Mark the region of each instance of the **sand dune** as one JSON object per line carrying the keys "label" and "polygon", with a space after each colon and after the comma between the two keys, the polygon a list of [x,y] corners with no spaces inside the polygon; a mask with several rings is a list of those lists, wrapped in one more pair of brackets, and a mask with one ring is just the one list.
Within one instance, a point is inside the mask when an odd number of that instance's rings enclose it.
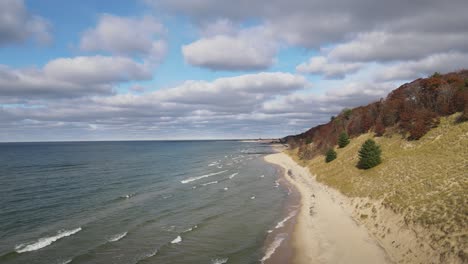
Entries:
{"label": "sand dune", "polygon": [[281,166],[285,172],[285,178],[293,184],[301,194],[301,206],[293,236],[293,246],[296,252],[292,263],[302,264],[317,263],[334,263],[359,264],[392,263],[387,254],[370,235],[366,228],[357,224],[352,217],[352,210],[339,194],[315,180],[308,169],[300,166],[284,153],[277,153],[265,157],[266,161]]}

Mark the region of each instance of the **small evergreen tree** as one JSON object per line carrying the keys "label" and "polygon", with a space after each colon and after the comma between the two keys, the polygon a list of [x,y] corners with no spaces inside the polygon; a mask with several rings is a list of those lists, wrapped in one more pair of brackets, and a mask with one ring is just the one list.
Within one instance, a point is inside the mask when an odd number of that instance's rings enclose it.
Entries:
{"label": "small evergreen tree", "polygon": [[338,143],[339,147],[342,148],[343,148],[349,144],[350,142],[348,134],[346,132],[342,132],[339,136]]}
{"label": "small evergreen tree", "polygon": [[360,150],[359,151],[359,155],[360,159],[358,163],[358,168],[363,169],[368,169],[376,166],[381,163],[381,150],[379,145],[377,145],[375,141],[371,139],[368,139],[362,146]]}
{"label": "small evergreen tree", "polygon": [[431,77],[434,78],[440,78],[441,76],[442,75],[438,72],[434,72]]}
{"label": "small evergreen tree", "polygon": [[342,112],[344,116],[348,121],[352,113],[352,109],[346,108],[342,110]]}
{"label": "small evergreen tree", "polygon": [[333,149],[329,149],[326,153],[326,160],[325,158],[326,163],[328,163],[336,159],[337,158],[337,154]]}

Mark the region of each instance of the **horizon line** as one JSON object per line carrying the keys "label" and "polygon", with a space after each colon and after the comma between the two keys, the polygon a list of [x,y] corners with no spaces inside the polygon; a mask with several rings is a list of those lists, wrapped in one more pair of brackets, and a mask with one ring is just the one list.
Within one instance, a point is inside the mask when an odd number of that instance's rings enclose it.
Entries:
{"label": "horizon line", "polygon": [[280,137],[276,138],[230,138],[220,139],[222,138],[216,139],[128,139],[96,140],[55,140],[33,141],[0,141],[0,144],[15,143],[68,143],[91,142],[123,142],[156,141],[165,142],[178,141],[232,141],[255,140],[277,140],[282,138]]}

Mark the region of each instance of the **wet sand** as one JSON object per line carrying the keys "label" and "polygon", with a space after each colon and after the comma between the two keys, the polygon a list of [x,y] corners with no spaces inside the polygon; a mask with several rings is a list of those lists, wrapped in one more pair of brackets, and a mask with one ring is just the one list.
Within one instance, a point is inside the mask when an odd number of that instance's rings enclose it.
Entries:
{"label": "wet sand", "polygon": [[281,176],[278,180],[278,184],[277,188],[284,188],[288,193],[288,197],[285,203],[285,206],[281,218],[272,228],[266,239],[264,249],[264,256],[261,260],[261,263],[266,264],[282,264],[289,263],[294,256],[294,252],[292,238],[297,219],[297,213],[300,207],[300,194],[296,188],[284,176],[284,169],[277,165],[277,168]]}
{"label": "wet sand", "polygon": [[352,208],[348,208],[348,203],[341,200],[346,198],[340,196],[333,190],[316,181],[307,168],[301,167],[283,152],[266,156],[265,161],[281,166],[284,170],[284,177],[300,192],[300,207],[296,218],[291,236],[290,242],[294,254],[290,260],[284,263],[306,264],[317,263],[344,263],[348,264],[357,263],[361,264],[392,263],[383,249],[375,241],[364,226],[359,225],[352,219]]}

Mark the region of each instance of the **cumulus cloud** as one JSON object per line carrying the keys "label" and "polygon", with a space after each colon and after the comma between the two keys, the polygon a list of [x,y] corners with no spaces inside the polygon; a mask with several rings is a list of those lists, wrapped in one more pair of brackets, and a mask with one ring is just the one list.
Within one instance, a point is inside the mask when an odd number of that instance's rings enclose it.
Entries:
{"label": "cumulus cloud", "polygon": [[152,74],[148,66],[144,64],[140,64],[128,58],[122,57],[109,57],[96,55],[89,57],[83,56],[71,58],[60,58],[51,61],[44,66],[44,73],[51,78],[58,80],[76,83],[89,84],[114,83],[135,80],[151,80]]}
{"label": "cumulus cloud", "polygon": [[[246,29],[238,31],[232,34],[220,34],[203,38],[182,47],[182,52],[187,63],[197,66],[204,67],[214,70],[259,70],[269,68],[275,61],[275,57],[277,50],[276,42],[268,37],[263,28],[258,27],[256,28]],[[216,32],[233,32],[232,27],[224,22],[215,24],[213,27],[208,27],[205,32],[210,35]]]}
{"label": "cumulus cloud", "polygon": [[242,75],[233,77],[220,78],[211,82],[205,81],[187,81],[180,85],[172,88],[159,90],[145,95],[134,95],[128,94],[118,95],[111,97],[102,98],[103,102],[116,106],[127,106],[132,105],[145,106],[151,106],[157,103],[158,107],[179,107],[183,109],[188,106],[197,108],[201,107],[205,110],[218,110],[240,112],[252,112],[255,106],[268,99],[300,89],[307,85],[306,79],[301,76],[288,73],[276,72],[270,73],[264,72],[262,73]]}
{"label": "cumulus cloud", "polygon": [[203,37],[213,37],[219,35],[233,35],[237,34],[239,26],[239,25],[235,23],[228,19],[219,19],[215,21],[207,23],[201,26],[201,32],[200,32]]}
{"label": "cumulus cloud", "polygon": [[[50,129],[57,129],[72,126],[78,131],[89,134],[89,127],[85,124],[93,124],[95,131],[124,131],[128,133],[140,133],[146,136],[157,133],[157,137],[184,135],[190,130],[190,137],[212,136],[226,137],[248,133],[258,134],[266,128],[280,127],[280,130],[271,129],[271,132],[284,131],[278,116],[262,113],[262,103],[304,88],[309,85],[304,77],[292,74],[279,72],[265,72],[218,79],[210,82],[206,81],[188,81],[174,87],[141,94],[117,94],[109,96],[102,96],[67,98],[40,101],[41,107],[34,108],[18,106],[6,108],[4,113],[0,113],[14,123],[13,127],[25,126],[24,120],[34,120],[34,124],[28,122],[26,126],[41,127],[49,127],[55,124],[62,125]],[[37,101],[23,103],[37,105]],[[240,132],[244,128],[250,128],[246,131]],[[73,133],[69,131],[63,133]]]}
{"label": "cumulus cloud", "polygon": [[165,40],[166,28],[152,16],[145,16],[138,18],[121,17],[109,14],[104,14],[100,16],[97,26],[84,32],[80,44],[80,48],[85,51],[102,51],[120,55],[139,56],[152,61],[159,61],[163,58],[167,51],[167,45]]}
{"label": "cumulus cloud", "polygon": [[338,0],[323,1],[319,0],[293,0],[289,1],[275,0],[242,0],[230,3],[213,0],[147,0],[145,1],[159,9],[163,8],[181,13],[190,17],[196,21],[202,21],[226,18],[236,21],[245,21],[251,19],[262,19],[265,23],[270,25],[277,34],[285,36],[292,43],[314,48],[319,44],[342,40],[350,34],[355,33],[372,31],[378,28],[399,31],[407,30],[411,31],[446,32],[457,30],[466,32],[466,24],[468,20],[465,15],[468,8],[464,0],[452,0],[448,3],[435,0],[428,0],[422,4],[418,2],[401,0],[381,2],[377,1],[359,0],[350,1]]}
{"label": "cumulus cloud", "polygon": [[[388,92],[396,88],[395,83],[387,82],[380,83],[365,81],[367,82],[353,82],[341,83],[323,94],[307,93],[309,94],[299,93],[293,93],[264,103],[263,108],[266,113],[283,113],[288,112],[292,113],[317,114],[323,113],[326,118],[329,119],[331,115],[336,113],[347,107],[354,107],[367,104],[378,99],[386,96]],[[321,121],[314,120],[316,124]]]}
{"label": "cumulus cloud", "polygon": [[300,64],[296,68],[297,71],[302,73],[323,74],[327,78],[333,79],[337,79],[344,78],[348,74],[353,73],[357,71],[362,67],[362,63],[352,63],[334,62],[330,62],[327,57],[321,56],[317,56],[311,58],[308,62]]}
{"label": "cumulus cloud", "polygon": [[50,25],[44,18],[30,14],[26,8],[23,0],[2,0],[0,3],[0,46],[24,42],[29,38],[33,37],[41,43],[47,43],[51,41]]}
{"label": "cumulus cloud", "polygon": [[[86,139],[94,139],[171,138],[226,138],[280,136],[300,132],[312,126],[329,120],[330,116],[345,108],[365,104],[383,97],[397,85],[390,83],[354,82],[347,80],[336,81],[333,87],[324,94],[318,94],[309,89],[310,84],[303,76],[280,72],[264,72],[217,79],[210,81],[187,81],[174,87],[148,92],[70,98],[42,101],[42,107],[36,108],[18,106],[6,108],[0,115],[6,120],[3,125],[10,132],[21,127],[28,127],[29,131],[38,131],[45,129],[56,131],[64,137],[74,135],[78,138],[83,135],[87,135]],[[34,105],[38,102],[29,102]]]}
{"label": "cumulus cloud", "polygon": [[151,72],[146,65],[136,63],[129,58],[117,57],[94,56],[90,57],[61,58],[53,60],[46,64],[42,69],[30,68],[14,69],[4,65],[0,65],[0,100],[6,97],[19,96],[22,100],[28,98],[61,97],[87,96],[95,94],[108,94],[112,93],[113,84],[134,80],[149,80],[152,76]]}
{"label": "cumulus cloud", "polygon": [[[80,42],[81,51],[109,53],[117,57],[98,56],[55,59],[41,68],[19,69],[0,65],[0,140],[8,140],[14,137],[33,138],[46,129],[65,139],[223,138],[236,137],[281,136],[301,132],[310,127],[324,122],[344,108],[362,105],[381,98],[404,81],[431,74],[435,71],[445,72],[467,67],[468,7],[465,0],[450,0],[450,3],[436,0],[418,1],[397,0],[393,1],[345,0],[242,0],[229,2],[214,0],[144,0],[159,10],[178,17],[185,15],[199,38],[181,48],[184,59],[189,64],[214,70],[263,70],[275,64],[277,53],[286,48],[297,47],[306,51],[319,50],[319,55],[296,67],[299,73],[318,74],[324,78],[314,78],[317,90],[309,89],[310,83],[300,75],[278,72],[249,74],[209,81],[199,80],[184,81],[176,86],[153,91],[146,84],[130,83],[129,93],[116,93],[113,89],[119,83],[151,79],[150,67],[166,53],[166,28],[153,17],[122,17],[106,14],[100,17],[96,26],[85,31]],[[26,37],[18,38],[23,41],[34,33],[29,32]],[[130,58],[137,58],[145,63],[134,62]],[[0,32],[14,32],[5,30],[1,23]],[[1,38],[9,34],[0,33]]]}
{"label": "cumulus cloud", "polygon": [[431,54],[449,51],[468,51],[468,36],[467,32],[450,32],[436,34],[428,32],[394,33],[380,31],[378,32],[371,32],[359,34],[356,38],[348,42],[343,43],[336,46],[329,51],[329,56],[334,59],[348,61],[389,61],[419,59]]}
{"label": "cumulus cloud", "polygon": [[449,52],[447,53],[435,54],[419,60],[415,60],[396,63],[390,66],[382,68],[376,71],[375,78],[380,81],[397,80],[412,80],[417,78],[426,77],[436,72],[446,73],[447,72],[456,71],[468,68],[468,53]]}

